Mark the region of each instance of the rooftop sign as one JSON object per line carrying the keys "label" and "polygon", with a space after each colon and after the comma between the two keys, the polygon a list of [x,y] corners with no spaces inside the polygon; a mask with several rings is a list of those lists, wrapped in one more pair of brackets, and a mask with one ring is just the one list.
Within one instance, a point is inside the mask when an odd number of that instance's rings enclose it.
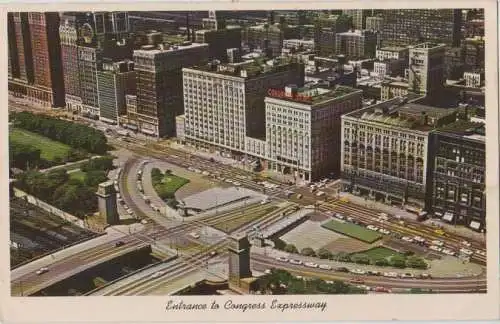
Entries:
{"label": "rooftop sign", "polygon": [[312,102],[312,97],[310,96],[305,96],[300,94],[294,93],[286,93],[285,91],[276,89],[270,89],[269,88],[268,93],[269,96],[277,98],[290,99],[297,101],[308,102]]}

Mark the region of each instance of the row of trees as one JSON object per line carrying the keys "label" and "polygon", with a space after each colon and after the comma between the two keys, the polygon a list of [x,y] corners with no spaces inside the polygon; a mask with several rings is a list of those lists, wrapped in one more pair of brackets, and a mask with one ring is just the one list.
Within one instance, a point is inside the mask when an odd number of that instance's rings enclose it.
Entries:
{"label": "row of trees", "polygon": [[341,281],[335,281],[332,283],[328,283],[321,279],[316,279],[308,280],[300,279],[294,276],[287,271],[279,269],[272,269],[270,274],[268,274],[260,278],[257,284],[257,291],[263,294],[283,295],[284,294],[362,294],[366,294],[366,291],[356,287],[352,286]]}
{"label": "row of trees", "polygon": [[81,149],[92,153],[103,154],[108,150],[107,140],[103,132],[81,124],[78,124],[68,121],[47,116],[34,114],[29,112],[21,112],[17,113],[12,113],[10,117],[14,127],[18,127],[44,136],[56,141],[66,144],[72,148]]}
{"label": "row of trees", "polygon": [[[281,249],[289,253],[299,253],[305,256],[319,257],[321,259],[326,259],[335,260],[343,262],[353,262],[359,264],[382,266],[390,266],[398,268],[405,268],[407,267],[419,269],[427,269],[428,265],[422,258],[412,255],[411,252],[404,255],[396,254],[386,258],[382,257],[378,258],[371,258],[366,254],[361,253],[351,254],[344,252],[339,252],[338,254],[334,254],[327,249],[323,248],[319,249],[316,251],[309,247],[304,248],[300,251],[292,244],[286,244],[285,246],[281,245]],[[275,247],[280,248],[279,243]]]}
{"label": "row of trees", "polygon": [[98,184],[107,180],[107,172],[113,167],[112,162],[112,157],[105,157],[94,159],[82,166],[82,170],[86,170],[85,176],[83,180],[70,177],[65,169],[58,169],[44,173],[32,170],[26,172],[19,175],[16,184],[17,187],[50,204],[58,208],[81,218],[88,214],[96,211],[98,207],[96,193]]}

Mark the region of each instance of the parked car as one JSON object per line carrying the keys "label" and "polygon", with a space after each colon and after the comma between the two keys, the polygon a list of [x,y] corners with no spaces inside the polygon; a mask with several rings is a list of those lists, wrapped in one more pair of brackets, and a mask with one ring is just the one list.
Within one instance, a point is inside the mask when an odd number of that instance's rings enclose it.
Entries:
{"label": "parked car", "polygon": [[119,247],[125,245],[125,242],[121,241],[119,241],[115,243],[115,247]]}
{"label": "parked car", "polygon": [[318,264],[311,262],[307,262],[303,264],[307,267],[313,268],[317,268],[318,266]]}
{"label": "parked car", "polygon": [[289,263],[296,265],[302,265],[302,261],[300,260],[291,259],[290,258]]}
{"label": "parked car", "polygon": [[38,270],[36,272],[37,275],[41,275],[49,271],[50,270],[46,267],[43,267]]}
{"label": "parked car", "polygon": [[276,257],[276,260],[282,262],[288,262],[289,260],[287,258],[283,257],[279,256],[281,257]]}
{"label": "parked car", "polygon": [[332,270],[332,267],[329,265],[320,264],[319,267],[320,269],[327,270]]}

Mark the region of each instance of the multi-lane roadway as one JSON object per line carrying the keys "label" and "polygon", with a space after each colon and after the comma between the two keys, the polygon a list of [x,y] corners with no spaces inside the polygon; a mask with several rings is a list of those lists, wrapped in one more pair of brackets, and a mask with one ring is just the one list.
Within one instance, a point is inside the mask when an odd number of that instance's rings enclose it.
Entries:
{"label": "multi-lane roadway", "polygon": [[[239,218],[241,213],[230,212],[220,215],[216,218],[209,216],[189,220],[169,219],[154,213],[140,198],[130,180],[130,174],[134,169],[139,159],[133,159],[129,162],[125,163],[120,181],[120,191],[123,199],[137,217],[151,219],[154,224],[148,224],[142,232],[132,234],[121,240],[127,243],[122,247],[116,247],[113,242],[98,246],[90,250],[54,263],[48,272],[41,275],[29,274],[16,280],[21,284],[13,284],[13,294],[28,293],[56,280],[71,269],[77,269],[85,264],[114,253],[121,248],[129,248],[146,243],[154,243],[177,235],[181,236],[206,226],[212,226]],[[143,157],[154,157],[182,167],[210,172],[215,181],[237,181],[241,186],[273,196],[276,201],[287,201],[292,196],[302,205],[316,205],[319,210],[345,213],[365,224],[377,224],[376,212],[353,204],[341,203],[337,200],[333,203],[319,202],[316,196],[294,186],[281,183],[273,179],[258,179],[254,173],[191,154],[156,143],[150,143],[132,138],[120,139],[108,137],[111,144],[127,149]],[[178,274],[186,273],[203,266],[204,262],[214,256],[213,252],[217,251],[217,257],[222,259],[225,254],[226,240],[224,239],[215,244],[206,244],[199,242],[203,248],[193,253],[186,253],[174,263],[166,266],[166,270],[155,278],[144,278],[132,284],[121,288],[110,294],[146,294],[165,281],[173,278]],[[464,240],[462,236],[448,234],[444,237],[435,233],[434,229],[408,221],[403,227],[396,218],[383,221],[383,227],[404,235],[416,235],[431,240],[443,240],[447,246],[458,249]],[[483,289],[486,284],[485,278],[445,280],[446,284],[442,281],[428,280],[422,281],[410,280],[411,286],[406,286],[402,279],[370,278],[367,282],[372,281],[376,284],[392,287],[397,284],[404,287],[413,287],[432,286],[437,289],[441,287],[461,287],[465,289]],[[352,278],[351,274],[333,274],[320,269],[306,269],[288,264],[280,264],[274,259],[252,254],[252,263],[254,267],[265,266],[274,266],[287,269],[296,273],[301,272],[327,278]],[[256,225],[269,225],[280,219],[283,211],[276,212],[238,228],[237,231],[245,231]],[[485,260],[484,244],[472,241],[470,246],[477,251],[472,258],[477,261]],[[248,206],[249,210],[257,210],[260,206]],[[31,286],[23,288],[23,282],[29,282]],[[304,196],[300,199],[296,199],[297,193]],[[267,189],[262,185],[263,180],[267,185]]]}

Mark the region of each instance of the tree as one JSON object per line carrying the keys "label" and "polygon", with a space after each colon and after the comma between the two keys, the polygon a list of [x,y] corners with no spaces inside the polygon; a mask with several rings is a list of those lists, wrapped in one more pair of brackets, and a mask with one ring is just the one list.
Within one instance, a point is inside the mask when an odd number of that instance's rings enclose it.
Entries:
{"label": "tree", "polygon": [[351,258],[353,262],[360,264],[369,264],[370,262],[370,260],[368,256],[364,254],[354,254]]}
{"label": "tree", "polygon": [[287,244],[284,249],[285,252],[292,253],[298,253],[298,251],[296,247],[294,246],[296,245],[291,244]]}
{"label": "tree", "polygon": [[333,255],[330,251],[325,248],[322,248],[318,250],[317,253],[316,253],[319,258],[324,259],[331,259]]}
{"label": "tree", "polygon": [[391,266],[399,268],[405,268],[406,266],[406,261],[404,257],[402,256],[396,255],[394,255],[390,257],[390,262]]}
{"label": "tree", "polygon": [[378,266],[388,266],[389,264],[388,260],[385,258],[381,258],[374,260],[374,262],[373,263]]}
{"label": "tree", "polygon": [[160,169],[156,168],[154,168],[151,170],[151,174],[152,182],[155,183],[160,182],[163,178],[164,175],[163,174]]}
{"label": "tree", "polygon": [[97,170],[91,170],[86,173],[85,182],[84,182],[86,186],[93,187],[97,187],[100,183],[104,182],[108,179],[105,171]]}
{"label": "tree", "polygon": [[419,269],[427,269],[428,265],[422,258],[415,256],[410,256],[406,261],[406,265],[409,267]]}
{"label": "tree", "polygon": [[349,253],[344,252],[340,252],[336,255],[336,259],[343,262],[351,262],[351,257]]}
{"label": "tree", "polygon": [[308,247],[301,249],[301,254],[307,256],[314,256],[316,255],[314,250],[312,248]]}

